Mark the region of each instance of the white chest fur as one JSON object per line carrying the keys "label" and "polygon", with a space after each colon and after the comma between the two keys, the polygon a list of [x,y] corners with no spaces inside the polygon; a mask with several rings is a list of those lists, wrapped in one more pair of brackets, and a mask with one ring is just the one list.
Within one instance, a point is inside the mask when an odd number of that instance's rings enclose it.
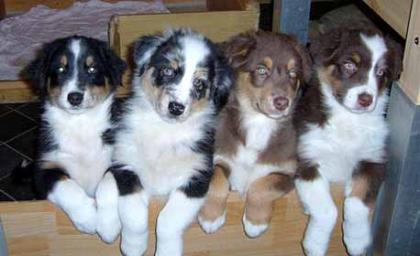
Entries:
{"label": "white chest fur", "polygon": [[133,168],[140,177],[143,187],[151,194],[166,194],[175,189],[183,185],[199,170],[205,168],[206,161],[204,155],[194,152],[193,148],[196,142],[205,136],[203,129],[205,124],[212,122],[208,113],[193,114],[188,119],[183,122],[179,122],[169,123],[161,119],[152,109],[142,110],[138,108],[133,108],[132,112],[127,116],[124,122],[127,128],[122,132],[118,134],[115,149],[114,157],[116,161],[129,165]]}
{"label": "white chest fur", "polygon": [[236,153],[233,157],[229,157],[221,155],[217,155],[215,159],[217,161],[222,161],[228,164],[231,170],[230,181],[233,190],[237,190],[242,193],[246,191],[248,186],[255,180],[272,172],[279,170],[278,166],[257,163],[259,154],[266,148],[269,143],[273,133],[278,129],[279,124],[273,119],[271,119],[262,114],[258,113],[253,114],[247,113],[243,119],[241,124],[242,130],[245,136],[245,145],[239,145]]}
{"label": "white chest fur", "polygon": [[308,125],[308,132],[300,136],[298,150],[300,155],[314,163],[319,165],[319,173],[332,182],[343,181],[351,177],[352,173],[359,161],[368,160],[376,162],[383,162],[385,155],[385,144],[388,131],[383,115],[384,108],[386,104],[387,96],[383,95],[378,100],[377,106],[373,112],[358,114],[352,113],[334,101],[334,102],[327,96],[327,104],[331,110],[329,118],[323,127],[312,124]]}
{"label": "white chest fur", "polygon": [[105,102],[100,105],[81,114],[70,114],[56,107],[48,106],[43,116],[49,123],[51,127],[54,142],[58,144],[58,149],[43,155],[41,159],[56,162],[62,166],[70,176],[74,180],[90,195],[93,196],[97,186],[104,173],[110,164],[112,153],[112,147],[103,143],[102,138],[103,132],[110,127],[109,116],[109,112],[113,97],[109,97]]}

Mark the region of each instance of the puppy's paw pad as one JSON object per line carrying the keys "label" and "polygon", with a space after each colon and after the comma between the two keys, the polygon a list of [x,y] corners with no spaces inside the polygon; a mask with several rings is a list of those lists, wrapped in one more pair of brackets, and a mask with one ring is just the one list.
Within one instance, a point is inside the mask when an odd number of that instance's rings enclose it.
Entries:
{"label": "puppy's paw pad", "polygon": [[243,224],[246,235],[251,238],[255,238],[259,236],[263,233],[268,229],[268,224],[253,224],[249,221],[248,220],[244,214],[243,220]]}
{"label": "puppy's paw pad", "polygon": [[220,216],[214,220],[207,220],[203,218],[200,215],[198,218],[199,223],[204,232],[210,234],[215,232],[223,226],[226,220],[226,211],[225,211],[222,216]]}

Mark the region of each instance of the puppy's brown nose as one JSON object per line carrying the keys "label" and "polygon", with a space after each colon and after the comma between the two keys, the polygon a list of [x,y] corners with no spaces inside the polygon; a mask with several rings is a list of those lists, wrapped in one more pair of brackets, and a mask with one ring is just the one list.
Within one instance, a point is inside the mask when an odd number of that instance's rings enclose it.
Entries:
{"label": "puppy's brown nose", "polygon": [[372,104],[373,98],[370,94],[364,93],[363,93],[358,96],[358,104],[363,107],[368,107]]}
{"label": "puppy's brown nose", "polygon": [[280,111],[282,111],[286,110],[289,104],[289,100],[286,97],[280,96],[273,98],[273,103],[275,108]]}

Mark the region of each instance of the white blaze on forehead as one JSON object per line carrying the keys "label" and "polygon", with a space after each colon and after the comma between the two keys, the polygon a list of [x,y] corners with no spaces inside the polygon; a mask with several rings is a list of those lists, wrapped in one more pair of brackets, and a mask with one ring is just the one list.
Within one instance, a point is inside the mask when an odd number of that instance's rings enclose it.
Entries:
{"label": "white blaze on forehead", "polygon": [[78,59],[80,56],[80,48],[81,48],[80,44],[80,40],[74,40],[71,42],[70,49],[71,53],[72,51],[73,57],[73,73],[70,80],[69,81],[67,86],[69,92],[78,90],[77,89],[78,71],[78,67],[77,63]]}
{"label": "white blaze on forehead", "polygon": [[189,102],[188,101],[193,84],[194,73],[197,69],[198,64],[203,61],[210,52],[205,42],[198,38],[194,37],[186,37],[181,40],[182,49],[184,60],[184,73],[179,85],[176,86],[175,98],[183,103]]}
{"label": "white blaze on forehead", "polygon": [[378,96],[378,80],[376,74],[375,67],[386,52],[387,48],[383,38],[379,35],[369,36],[362,34],[360,36],[363,43],[366,47],[370,53],[371,61],[367,76],[368,77],[366,83],[356,86],[348,91],[348,92],[344,99],[344,105],[352,109],[358,107],[358,99],[359,95],[364,93],[369,94],[373,97],[373,102],[366,110],[370,111],[374,109],[376,105],[376,101]]}
{"label": "white blaze on forehead", "polygon": [[364,43],[371,54],[371,67],[369,71],[367,84],[368,88],[368,92],[375,93],[377,92],[377,79],[375,73],[375,68],[380,59],[381,59],[386,52],[387,48],[383,38],[379,35],[375,35],[370,37],[364,36],[366,35],[361,34],[361,38],[363,43]]}

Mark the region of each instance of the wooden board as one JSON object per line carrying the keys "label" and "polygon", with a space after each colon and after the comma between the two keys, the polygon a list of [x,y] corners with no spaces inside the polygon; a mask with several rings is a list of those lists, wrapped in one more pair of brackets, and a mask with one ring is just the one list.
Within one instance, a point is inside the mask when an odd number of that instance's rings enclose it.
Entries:
{"label": "wooden board", "polygon": [[419,70],[420,64],[420,2],[415,0],[412,7],[410,20],[410,24],[406,40],[405,50],[403,62],[403,72],[401,76],[400,83],[401,87],[406,94],[415,104],[420,105],[420,74]]}
{"label": "wooden board", "polygon": [[[156,33],[172,27],[189,27],[205,35],[215,42],[220,42],[228,39],[234,35],[252,29],[257,29],[259,20],[259,9],[255,2],[241,0],[237,2],[232,1],[230,5],[226,6],[227,9],[237,9],[239,10],[221,11],[213,11],[186,13],[156,14],[140,15],[122,15],[114,16],[110,23],[109,35],[110,37],[109,41],[111,46],[120,57],[131,63],[131,59],[130,50],[134,41],[142,35],[146,35]],[[212,10],[217,10],[222,6],[215,0],[208,8]],[[128,72],[123,80],[126,88],[130,87],[130,75]]]}
{"label": "wooden board", "polygon": [[409,21],[410,13],[412,2],[416,2],[416,0],[362,0],[372,9],[383,19],[404,38],[406,38]]}
{"label": "wooden board", "polygon": [[[243,204],[237,193],[232,193],[229,198],[227,220],[225,226],[215,234],[209,235],[205,234],[197,224],[193,224],[185,234],[184,245],[184,256],[245,256],[250,255],[269,256],[273,255],[280,256],[303,255],[300,243],[306,225],[307,217],[303,214],[295,193],[293,192],[277,202],[273,219],[269,229],[262,237],[255,239],[249,239],[244,235],[241,221],[243,209]],[[98,237],[81,234],[75,230],[65,215],[51,204],[45,201],[22,202],[0,203],[0,220],[4,230],[10,256],[27,256],[48,255],[67,256],[119,255],[118,241],[111,245],[107,245],[100,241]],[[163,200],[153,200],[150,206],[149,217],[149,249],[146,255],[152,255],[155,241],[154,229],[157,215],[163,204]],[[341,256],[346,255],[341,238],[341,221],[338,221],[331,239],[328,256]],[[339,220],[341,220],[342,192],[341,187],[333,187],[334,201],[339,205]]]}

